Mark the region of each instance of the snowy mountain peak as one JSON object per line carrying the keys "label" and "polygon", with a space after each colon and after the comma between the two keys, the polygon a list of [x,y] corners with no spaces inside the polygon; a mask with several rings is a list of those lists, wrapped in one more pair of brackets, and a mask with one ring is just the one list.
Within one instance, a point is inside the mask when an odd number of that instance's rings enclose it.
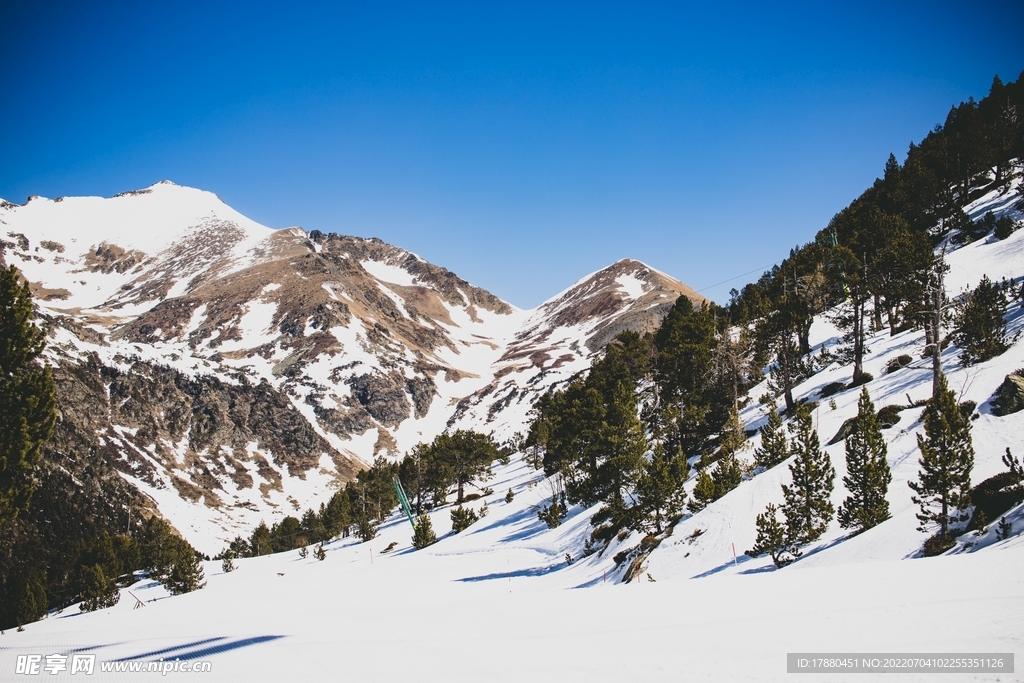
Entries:
{"label": "snowy mountain peak", "polygon": [[270,521],[317,502],[376,456],[397,457],[449,427],[468,427],[509,437],[541,393],[581,371],[612,336],[624,329],[651,330],[681,294],[700,300],[687,286],[637,261],[625,259],[588,276],[535,310],[523,311],[410,252],[377,239],[330,234],[293,227],[275,231],[245,217],[208,192],[164,181],[110,198],[68,197],[0,207],[0,259],[21,268],[54,328],[49,360],[57,366],[63,405],[101,405],[101,411],[78,414],[72,409],[59,422],[54,447],[85,462],[97,456],[140,492],[139,506],[156,505],[195,545],[210,550],[262,519]]}

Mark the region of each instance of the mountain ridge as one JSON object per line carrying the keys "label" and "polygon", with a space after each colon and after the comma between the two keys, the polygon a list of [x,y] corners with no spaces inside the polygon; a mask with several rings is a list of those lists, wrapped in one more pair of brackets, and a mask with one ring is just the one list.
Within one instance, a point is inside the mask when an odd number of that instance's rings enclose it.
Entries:
{"label": "mountain ridge", "polygon": [[[162,511],[196,547],[211,549],[265,517],[269,521],[317,503],[379,455],[393,458],[448,428],[473,428],[506,440],[522,425],[536,397],[589,367],[590,359],[621,330],[651,331],[680,295],[703,301],[690,287],[638,261],[626,258],[588,275],[534,309],[520,309],[408,251],[376,239],[292,228],[273,230],[244,217],[212,193],[165,182],[111,197],[33,198],[24,205],[4,204],[0,211],[0,259],[18,266],[30,283],[52,334],[48,360],[63,369],[65,396],[100,396],[80,383],[104,387],[105,410],[80,423],[58,422],[66,441],[79,444],[75,458],[85,461],[99,452],[139,493],[133,505]],[[281,439],[266,428],[265,421],[285,426]]]}

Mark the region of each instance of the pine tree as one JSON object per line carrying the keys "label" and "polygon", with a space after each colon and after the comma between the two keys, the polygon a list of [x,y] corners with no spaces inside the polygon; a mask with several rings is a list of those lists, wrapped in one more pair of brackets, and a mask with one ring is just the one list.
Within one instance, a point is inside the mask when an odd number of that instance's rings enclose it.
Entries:
{"label": "pine tree", "polygon": [[161,577],[160,581],[172,595],[178,595],[200,589],[205,586],[204,573],[200,558],[196,552],[188,543],[181,539],[175,539],[178,541],[174,553],[174,560],[169,572]]}
{"label": "pine tree", "polygon": [[230,573],[236,569],[236,565],[234,564],[234,560],[235,556],[233,552],[229,551],[223,555],[222,560],[222,571],[225,573]]}
{"label": "pine tree", "polygon": [[436,542],[437,540],[436,535],[432,527],[432,523],[429,515],[425,514],[421,514],[417,518],[414,526],[413,547],[417,549],[422,549]]}
{"label": "pine tree", "polygon": [[249,542],[252,556],[258,556],[272,553],[271,538],[270,530],[262,520],[254,531]]}
{"label": "pine tree", "polygon": [[107,577],[100,564],[82,567],[82,601],[80,605],[80,611],[93,611],[114,606],[119,602],[120,594],[116,581]]}
{"label": "pine tree", "polygon": [[788,525],[782,523],[778,520],[776,505],[769,503],[764,513],[759,514],[756,520],[757,536],[754,547],[746,551],[747,556],[756,557],[765,554],[770,554],[776,567],[781,568],[792,562],[801,555],[799,548],[790,542],[787,530]]}
{"label": "pine tree", "polygon": [[635,528],[645,529],[660,534],[667,522],[683,513],[687,495],[683,486],[689,474],[688,462],[682,457],[670,458],[661,443],[655,445],[654,452],[638,482],[635,493],[637,500],[635,507],[636,511]]}
{"label": "pine tree", "polygon": [[460,505],[451,509],[450,514],[452,525],[453,533],[459,533],[467,528],[477,521],[478,517],[472,508],[465,508]]}
{"label": "pine tree", "polygon": [[714,487],[715,500],[719,499],[738,486],[742,480],[742,469],[735,455],[731,452],[726,454],[720,459],[716,468],[711,476]]}
{"label": "pine tree", "polygon": [[842,528],[863,531],[880,523],[890,517],[886,496],[892,477],[886,458],[887,448],[873,404],[865,385],[862,390],[858,405],[858,415],[855,430],[845,441],[846,450],[847,474],[842,480],[850,494],[838,510],[838,519]]}
{"label": "pine tree", "polygon": [[314,557],[319,561],[324,561],[326,558],[326,551],[323,543],[321,541],[314,550]]}
{"label": "pine tree", "polygon": [[505,502],[507,503],[511,503],[514,499],[514,494],[511,488],[509,488],[507,493],[505,497]]}
{"label": "pine tree", "polygon": [[781,417],[776,410],[773,402],[769,407],[767,423],[760,428],[761,444],[754,452],[754,457],[756,465],[766,470],[779,464],[789,457],[789,448]]}
{"label": "pine tree", "polygon": [[38,572],[33,570],[27,576],[15,578],[16,588],[12,592],[14,605],[12,611],[15,622],[20,626],[40,619],[46,612],[48,603],[47,598],[46,584],[42,575]]}
{"label": "pine tree", "polygon": [[706,456],[702,456],[697,466],[698,470],[695,480],[695,484],[690,501],[687,506],[690,511],[694,513],[698,512],[715,500],[716,489],[715,484],[710,472],[710,465],[707,461]]}
{"label": "pine tree", "polygon": [[950,524],[967,519],[964,510],[970,506],[971,475],[974,459],[970,420],[961,411],[944,374],[940,374],[935,397],[928,402],[923,414],[925,434],[916,436],[921,454],[918,482],[908,482],[915,495],[911,499],[921,508],[917,516],[920,523],[919,530],[926,531],[938,524],[940,539],[947,539]]}
{"label": "pine tree", "polygon": [[719,499],[738,486],[742,480],[743,472],[736,455],[745,446],[745,434],[739,421],[738,412],[733,408],[730,412],[722,438],[722,444],[719,450],[718,466],[712,474],[715,499]]}
{"label": "pine tree", "polygon": [[831,501],[835,472],[827,453],[821,449],[818,435],[814,428],[811,414],[805,407],[799,406],[794,422],[790,427],[793,434],[792,449],[793,459],[790,465],[792,484],[782,486],[785,502],[782,508],[786,518],[788,538],[798,546],[814,541],[824,533],[834,514],[834,508]]}
{"label": "pine tree", "polygon": [[14,266],[0,269],[0,525],[17,517],[19,512],[27,508],[34,486],[32,471],[41,458],[41,445],[51,436],[55,418],[54,381],[50,368],[40,366],[38,359],[45,347],[45,333],[34,325],[34,309],[28,282],[19,282],[20,274]]}
{"label": "pine tree", "polygon": [[1005,294],[999,285],[991,282],[987,276],[983,276],[979,284],[965,299],[958,309],[957,326],[953,336],[955,341],[962,349],[961,357],[964,364],[969,365],[983,362],[1001,354],[1008,349],[1010,344],[1007,335],[1006,315],[1008,306]]}

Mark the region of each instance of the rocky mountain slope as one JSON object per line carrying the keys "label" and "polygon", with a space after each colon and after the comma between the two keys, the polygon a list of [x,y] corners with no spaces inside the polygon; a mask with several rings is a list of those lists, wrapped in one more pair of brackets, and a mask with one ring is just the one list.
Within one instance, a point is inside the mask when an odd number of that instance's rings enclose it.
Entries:
{"label": "rocky mountain slope", "polygon": [[158,508],[198,547],[210,551],[262,519],[270,521],[317,503],[376,456],[396,457],[447,428],[469,427],[507,438],[522,424],[536,397],[588,367],[592,355],[622,329],[651,330],[681,294],[699,303],[701,297],[683,284],[636,261],[624,260],[586,277],[532,311],[519,310],[447,270],[381,241],[291,228],[273,231],[237,213],[213,194],[165,182],[114,197],[30,198],[24,205],[0,202],[0,259],[19,268],[31,284],[51,334],[49,360],[56,366],[61,406],[56,435],[46,454],[47,465],[65,468],[83,487],[90,478],[134,507]]}

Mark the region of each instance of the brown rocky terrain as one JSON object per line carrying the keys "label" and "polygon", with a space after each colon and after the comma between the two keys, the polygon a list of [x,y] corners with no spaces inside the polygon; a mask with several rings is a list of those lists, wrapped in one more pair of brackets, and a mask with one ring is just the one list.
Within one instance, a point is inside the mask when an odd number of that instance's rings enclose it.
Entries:
{"label": "brown rocky terrain", "polygon": [[586,278],[534,311],[521,311],[445,269],[379,240],[291,228],[273,231],[251,222],[208,193],[164,183],[107,200],[71,198],[0,207],[0,259],[19,267],[33,287],[50,330],[49,361],[55,365],[60,395],[57,433],[45,452],[48,466],[65,468],[77,482],[103,481],[104,490],[141,509],[159,510],[200,548],[211,549],[263,518],[269,521],[319,502],[379,454],[395,457],[450,426],[476,428],[506,439],[520,429],[536,396],[588,367],[592,355],[623,329],[652,330],[679,296],[701,300],[689,287],[636,261],[624,260]]}

